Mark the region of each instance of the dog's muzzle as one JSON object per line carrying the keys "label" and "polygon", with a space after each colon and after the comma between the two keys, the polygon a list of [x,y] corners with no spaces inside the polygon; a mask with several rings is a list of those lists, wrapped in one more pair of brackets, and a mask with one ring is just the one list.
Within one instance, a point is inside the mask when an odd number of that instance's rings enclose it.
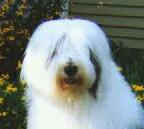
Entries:
{"label": "dog's muzzle", "polygon": [[65,74],[69,77],[73,77],[77,74],[78,70],[78,67],[75,65],[70,64],[70,65],[65,66],[64,69]]}
{"label": "dog's muzzle", "polygon": [[66,76],[64,79],[64,82],[67,84],[73,84],[77,83],[78,79],[77,74],[78,76],[78,67],[75,65],[71,63],[67,65],[64,67],[64,72]]}

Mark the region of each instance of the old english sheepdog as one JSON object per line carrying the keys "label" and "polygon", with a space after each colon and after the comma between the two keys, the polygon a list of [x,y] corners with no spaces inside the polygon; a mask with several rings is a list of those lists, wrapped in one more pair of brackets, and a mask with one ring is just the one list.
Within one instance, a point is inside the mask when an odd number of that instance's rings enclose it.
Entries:
{"label": "old english sheepdog", "polygon": [[62,19],[60,20],[55,20],[42,23],[35,31],[30,40],[26,50],[21,73],[21,78],[25,80],[28,86],[26,89],[26,95],[28,99],[27,104],[28,112],[27,123],[27,129],[136,129],[144,126],[143,123],[143,110],[139,103],[137,103],[135,97],[124,78],[117,69],[115,62],[113,61],[107,39],[103,31],[94,23],[86,20],[76,19]]}

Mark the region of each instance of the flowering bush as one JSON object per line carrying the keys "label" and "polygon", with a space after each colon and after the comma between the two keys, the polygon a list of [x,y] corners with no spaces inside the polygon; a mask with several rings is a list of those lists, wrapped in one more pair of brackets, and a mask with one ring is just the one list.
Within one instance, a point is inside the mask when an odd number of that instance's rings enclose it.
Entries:
{"label": "flowering bush", "polygon": [[0,128],[3,129],[13,128],[14,129],[24,129],[26,124],[25,117],[26,113],[24,99],[24,95],[23,97],[25,87],[19,83],[18,78],[21,65],[21,62],[26,45],[32,32],[33,32],[37,25],[44,21],[58,18],[60,14],[60,11],[62,11],[62,5],[65,0],[47,0],[49,1],[41,0],[4,0],[0,1]]}
{"label": "flowering bush", "polygon": [[15,79],[17,75],[17,70],[16,68],[18,61],[22,59],[25,48],[30,36],[34,30],[37,26],[39,24],[44,21],[58,18],[60,15],[60,11],[62,11],[61,5],[63,4],[63,0],[47,0],[49,1],[41,0],[2,0],[4,1],[0,1],[0,50],[0,73],[9,73],[12,80],[16,80]]}
{"label": "flowering bush", "polygon": [[137,100],[140,102],[144,103],[144,85],[138,85],[134,84],[133,86],[132,84],[132,88],[134,92],[135,92],[137,96]]}
{"label": "flowering bush", "polygon": [[1,120],[0,128],[7,129],[7,128],[24,129],[26,124],[25,118],[26,112],[25,108],[24,93],[24,86],[17,82],[16,83],[12,82],[9,81],[9,75],[7,74],[2,74],[0,77],[0,122]]}

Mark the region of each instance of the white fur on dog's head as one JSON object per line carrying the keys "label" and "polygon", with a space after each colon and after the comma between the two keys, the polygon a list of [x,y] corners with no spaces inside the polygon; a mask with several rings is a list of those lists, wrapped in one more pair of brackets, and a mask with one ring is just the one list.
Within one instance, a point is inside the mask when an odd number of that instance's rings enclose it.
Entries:
{"label": "white fur on dog's head", "polygon": [[[109,47],[108,46],[107,41],[103,33],[97,25],[87,21],[79,20],[61,20],[59,21],[53,21],[47,22],[39,26],[33,35],[29,43],[27,50],[26,50],[22,73],[24,78],[31,87],[37,90],[42,94],[48,96],[55,96],[59,95],[58,97],[64,96],[65,97],[77,97],[82,95],[81,91],[82,92],[87,92],[93,85],[98,77],[97,72],[95,67],[100,67],[95,64],[94,65],[90,57],[93,56],[93,59],[97,58],[97,60],[102,60],[106,61],[107,58],[109,59],[110,57]],[[70,62],[78,67],[77,82],[67,88],[66,84],[61,81],[65,78],[64,67]],[[106,59],[100,59],[105,57]],[[102,64],[104,62],[98,62]]]}
{"label": "white fur on dog's head", "polygon": [[[127,83],[117,69],[117,67],[111,56],[110,50],[107,39],[103,31],[95,24],[86,20],[72,19],[74,20],[64,19],[66,20],[58,20],[46,22],[40,25],[33,34],[26,50],[22,68],[22,78],[27,82],[28,88],[28,97],[33,100],[29,103],[31,103],[29,116],[31,129],[40,129],[41,127],[59,129],[68,129],[66,128],[75,129],[123,129],[133,129],[143,123],[142,122],[141,107],[137,102]],[[71,105],[72,112],[68,114],[68,109],[64,109],[62,113],[58,107],[53,106],[48,102],[56,99],[56,103],[63,101],[67,104],[67,102],[72,101],[76,102],[76,109]],[[69,79],[64,70],[66,66],[76,66],[78,70],[74,77]],[[55,119],[60,116],[62,116],[56,124],[50,124],[55,123]],[[72,127],[64,125],[65,122],[72,125]],[[73,120],[76,115],[78,116],[76,122]],[[84,122],[84,126],[79,125]],[[52,114],[56,113],[55,116]],[[32,122],[36,120],[36,122]]]}

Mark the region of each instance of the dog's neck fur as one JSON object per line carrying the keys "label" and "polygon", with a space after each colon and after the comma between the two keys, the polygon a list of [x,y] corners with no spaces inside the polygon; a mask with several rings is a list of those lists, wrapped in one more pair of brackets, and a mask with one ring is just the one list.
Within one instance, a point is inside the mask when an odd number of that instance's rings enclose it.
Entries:
{"label": "dog's neck fur", "polygon": [[[138,112],[139,108],[140,108],[136,103],[131,92],[126,92],[129,91],[128,84],[123,82],[124,81],[120,74],[118,72],[114,72],[115,74],[110,73],[111,70],[108,68],[101,72],[105,72],[101,78],[98,88],[98,93],[96,99],[88,92],[82,99],[79,100],[81,101],[66,103],[64,104],[57,101],[53,101],[50,99],[51,101],[47,100],[47,98],[37,95],[39,94],[30,93],[33,95],[31,96],[32,102],[31,100],[29,106],[28,123],[28,129],[47,129],[47,127],[54,129],[109,129],[126,129],[124,128],[130,129],[130,128],[138,125],[140,120]],[[133,119],[133,123],[129,123],[129,119]],[[132,114],[135,114],[136,117],[132,118]],[[113,76],[113,86],[111,80]],[[127,117],[124,116],[127,111]],[[113,63],[113,68],[116,67]],[[33,119],[31,119],[31,116],[33,116]],[[119,84],[124,84],[122,85],[117,85]],[[121,80],[123,83],[120,83]],[[131,107],[130,109],[127,107]],[[31,91],[34,92],[34,90]]]}
{"label": "dog's neck fur", "polygon": [[[89,93],[86,95],[80,100],[76,102],[68,102],[64,104],[65,103],[61,103],[54,101],[50,101],[40,96],[39,97],[35,96],[32,97],[32,100],[30,104],[29,111],[29,116],[33,115],[34,120],[28,119],[29,123],[28,126],[28,129],[32,128],[31,127],[31,126],[36,129],[40,129],[40,128],[44,129],[48,129],[44,127],[48,127],[48,126],[53,129],[79,129],[83,128],[84,129],[88,129],[89,124],[88,123],[87,117],[91,112],[95,106],[92,104],[95,104],[95,100]],[[80,125],[79,123],[76,123],[80,121],[84,124],[81,125],[83,127],[79,127]],[[56,121],[56,123],[52,123],[55,121]],[[43,126],[43,127],[40,126],[44,125]],[[34,125],[31,125],[32,124]],[[33,127],[34,126],[36,127]]]}

